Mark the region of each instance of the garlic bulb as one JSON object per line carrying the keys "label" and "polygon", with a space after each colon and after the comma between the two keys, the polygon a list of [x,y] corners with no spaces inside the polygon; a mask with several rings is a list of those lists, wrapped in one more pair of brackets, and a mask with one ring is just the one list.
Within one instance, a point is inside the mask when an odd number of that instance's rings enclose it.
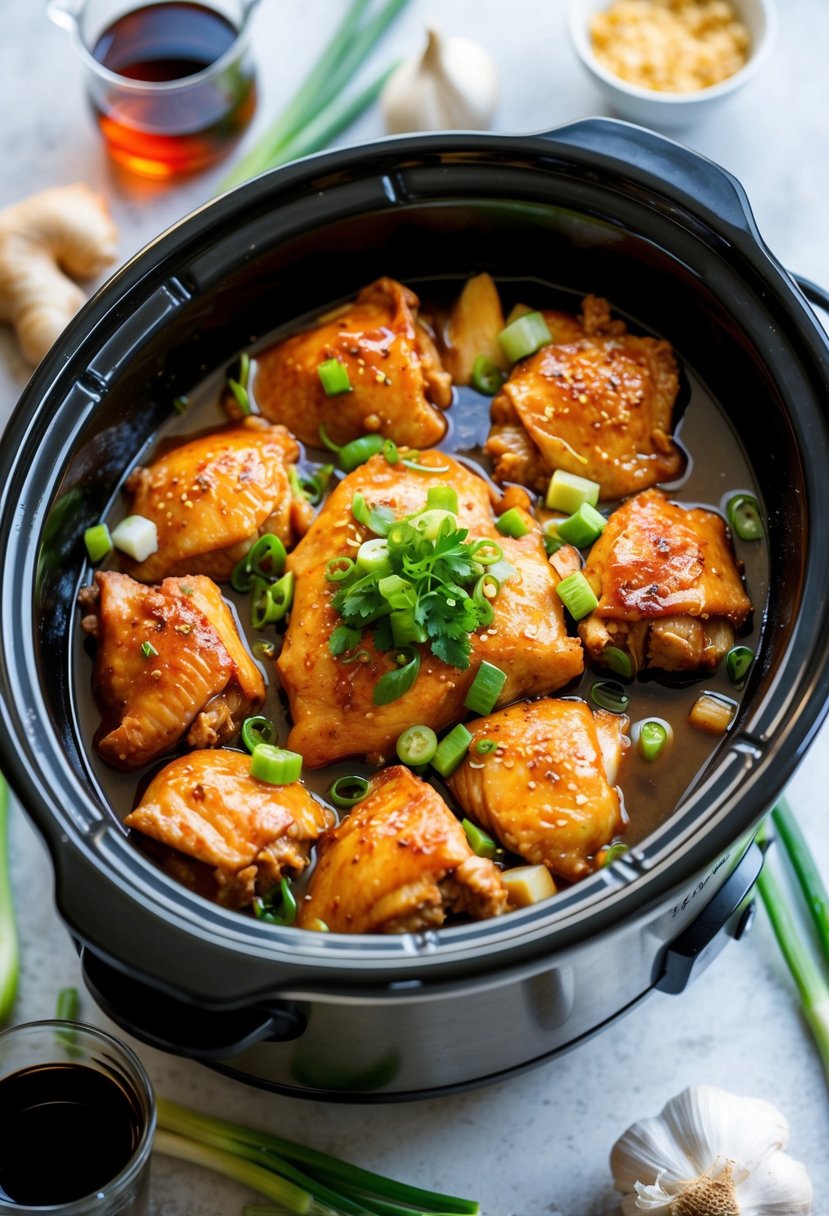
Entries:
{"label": "garlic bulb", "polygon": [[625,1216],[636,1216],[642,1212],[664,1212],[670,1216],[808,1216],[812,1209],[812,1187],[804,1166],[779,1150],[789,1141],[789,1126],[780,1112],[764,1100],[741,1097],[708,1085],[692,1086],[668,1102],[659,1116],[634,1123],[615,1144],[610,1155],[615,1186],[623,1192],[622,1209]]}
{"label": "garlic bulb", "polygon": [[489,125],[495,110],[498,90],[496,68],[489,54],[475,42],[461,37],[444,37],[429,29],[427,45],[423,54],[403,62],[387,82],[379,101],[387,129],[391,133],[454,129],[484,129]]}

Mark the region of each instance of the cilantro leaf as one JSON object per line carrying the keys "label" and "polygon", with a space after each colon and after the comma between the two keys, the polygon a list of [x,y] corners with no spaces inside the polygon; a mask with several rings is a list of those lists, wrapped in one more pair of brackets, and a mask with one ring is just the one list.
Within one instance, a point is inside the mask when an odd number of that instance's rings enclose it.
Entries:
{"label": "cilantro leaf", "polygon": [[362,631],[341,624],[333,630],[328,640],[328,647],[331,654],[336,657],[354,648],[361,641]]}

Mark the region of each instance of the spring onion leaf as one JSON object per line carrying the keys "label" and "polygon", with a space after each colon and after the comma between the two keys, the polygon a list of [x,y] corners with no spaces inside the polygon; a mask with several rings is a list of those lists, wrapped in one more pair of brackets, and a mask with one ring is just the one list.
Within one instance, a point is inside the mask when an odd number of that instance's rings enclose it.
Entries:
{"label": "spring onion leaf", "polygon": [[339,360],[335,358],[331,358],[318,365],[317,371],[321,384],[326,396],[334,396],[353,391],[348,371],[345,365]]}
{"label": "spring onion leaf", "polygon": [[334,781],[329,790],[328,797],[335,806],[342,809],[350,809],[366,797],[371,785],[366,777],[358,775],[349,775],[341,777]]}
{"label": "spring onion leaf", "polygon": [[482,661],[464,700],[465,707],[477,714],[484,715],[489,714],[494,707],[507,681],[507,673],[496,666],[486,661]]}
{"label": "spring onion leaf", "polygon": [[409,649],[400,651],[397,656],[398,667],[387,672],[378,680],[374,687],[373,696],[373,703],[377,706],[388,704],[404,695],[413,685],[417,677],[420,666],[420,656],[418,652]]}
{"label": "spring onion leaf", "polygon": [[106,557],[112,551],[113,543],[107,524],[102,523],[88,528],[84,532],[84,541],[90,562],[94,564]]}
{"label": "spring onion leaf", "polygon": [[0,1024],[6,1021],[13,1007],[17,989],[19,966],[18,942],[9,870],[8,829],[9,794],[7,783],[0,773]]}
{"label": "spring onion leaf", "polygon": [[472,851],[479,857],[492,860],[497,856],[499,849],[497,842],[487,833],[467,818],[464,818],[461,823]]}
{"label": "spring onion leaf", "polygon": [[297,909],[297,901],[291,889],[291,882],[283,876],[278,887],[274,887],[264,898],[256,897],[253,901],[253,911],[257,919],[267,923],[285,926],[292,925],[296,919]]}
{"label": "spring onion leaf", "polygon": [[559,582],[556,587],[557,593],[572,617],[577,621],[588,615],[595,610],[598,605],[598,599],[584,574],[580,571],[576,571]]}
{"label": "spring onion leaf", "polygon": [[243,745],[252,754],[256,746],[263,743],[274,744],[277,739],[277,731],[273,722],[265,716],[259,715],[246,718],[243,723],[241,733]]}
{"label": "spring onion leaf", "polygon": [[527,523],[523,514],[518,508],[513,507],[502,514],[496,521],[496,527],[501,534],[513,538],[519,538],[529,533],[532,529]]}
{"label": "spring onion leaf", "polygon": [[450,776],[465,758],[473,738],[471,734],[463,724],[457,724],[440,742],[431,763],[437,772],[444,777]]}

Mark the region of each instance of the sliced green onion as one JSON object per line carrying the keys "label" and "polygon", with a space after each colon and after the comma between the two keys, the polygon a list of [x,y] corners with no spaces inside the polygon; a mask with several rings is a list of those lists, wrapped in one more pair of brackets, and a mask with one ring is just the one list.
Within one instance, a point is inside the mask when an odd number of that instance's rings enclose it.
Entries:
{"label": "sliced green onion", "polygon": [[417,595],[415,588],[410,582],[398,575],[392,574],[381,578],[378,583],[378,589],[380,594],[393,610],[414,609]]}
{"label": "sliced green onion", "polygon": [[600,490],[599,483],[557,468],[552,475],[546,495],[546,505],[549,509],[565,512],[570,515],[576,512],[584,501],[595,507],[599,500]]}
{"label": "sliced green onion", "polygon": [[748,647],[742,645],[733,647],[726,656],[726,667],[729,680],[733,685],[738,686],[743,683],[754,660],[754,652]]}
{"label": "sliced green onion", "polygon": [[643,759],[650,763],[657,759],[663,750],[668,740],[668,732],[661,722],[654,720],[648,720],[642,723],[638,735],[637,744],[639,752]]}
{"label": "sliced green onion", "polygon": [[580,620],[595,610],[598,605],[598,601],[588,580],[581,571],[577,571],[557,583],[556,592],[575,621]]}
{"label": "sliced green onion", "polygon": [[279,891],[279,902],[274,901],[271,893],[264,899],[257,897],[253,899],[253,910],[257,919],[267,923],[285,926],[292,925],[296,919],[297,909],[297,901],[291,889],[291,882],[283,876],[278,887],[273,889]]}
{"label": "sliced green onion", "polygon": [[382,451],[385,442],[382,437],[375,434],[360,437],[350,442],[339,450],[339,459],[341,467],[345,472],[350,472],[357,468]]}
{"label": "sliced green onion", "polygon": [[585,500],[575,512],[566,519],[558,523],[557,532],[560,539],[579,548],[584,548],[592,544],[601,534],[605,527],[607,522],[606,518],[589,503]]}
{"label": "sliced green onion", "polygon": [[270,784],[279,785],[292,784],[300,778],[302,766],[302,758],[300,754],[265,743],[259,743],[253,750],[251,760],[250,773],[253,778]]}
{"label": "sliced green onion", "polygon": [[427,629],[415,619],[414,611],[410,608],[392,611],[389,619],[391,624],[393,645],[397,647],[407,647],[413,644],[425,643],[428,639]]}
{"label": "sliced green onion", "polygon": [[386,439],[383,444],[382,451],[383,456],[389,465],[394,465],[400,462],[400,457],[398,448],[392,439]]}
{"label": "sliced green onion", "polygon": [[184,415],[189,407],[189,399],[187,395],[179,395],[173,399],[173,407],[176,412]]}
{"label": "sliced green onion", "polygon": [[547,524],[543,531],[543,542],[546,553],[548,557],[553,555],[561,549],[565,542],[557,535],[557,526],[554,524]]}
{"label": "sliced green onion", "polygon": [[248,391],[234,379],[228,379],[227,385],[239,408],[242,414],[246,416],[250,415],[252,411]]}
{"label": "sliced green onion", "polygon": [[496,541],[486,538],[474,542],[470,548],[469,555],[472,560],[483,566],[490,566],[504,559],[503,549]]}
{"label": "sliced green onion", "polygon": [[427,474],[441,475],[450,472],[450,465],[447,464],[443,465],[425,465],[419,461],[419,453],[417,458],[403,458],[401,462],[404,466],[414,471]]}
{"label": "sliced green onion", "polygon": [[552,335],[543,314],[537,310],[520,316],[498,334],[498,342],[507,359],[513,363],[534,353],[542,347],[552,342]]}
{"label": "sliced green onion", "polygon": [[529,533],[532,529],[527,523],[521,511],[517,508],[511,508],[496,519],[496,528],[503,535],[517,539]]}
{"label": "sliced green onion", "polygon": [[243,351],[239,358],[239,369],[238,374],[235,378],[242,387],[247,389],[249,385],[250,367],[251,363],[249,354]]}
{"label": "sliced green onion", "polygon": [[231,575],[231,586],[238,592],[245,594],[251,590],[255,576],[268,581],[280,575],[284,569],[287,553],[283,543],[275,534],[267,533],[257,539],[245,555],[236,565]]}
{"label": "sliced green onion", "polygon": [[731,498],[726,505],[726,511],[729,523],[732,529],[741,540],[748,541],[763,538],[763,527],[762,518],[757,500],[750,495],[740,494]]}
{"label": "sliced green onion", "polygon": [[620,842],[609,845],[601,851],[601,863],[602,867],[607,867],[630,851],[629,846]]}
{"label": "sliced green onion", "polygon": [[253,642],[252,649],[254,654],[258,659],[263,660],[272,659],[275,654],[276,648],[273,642],[263,639],[258,639]]}
{"label": "sliced green onion", "polygon": [[484,355],[478,355],[473,364],[470,381],[472,387],[478,392],[486,396],[493,396],[499,390],[505,379],[503,372],[491,359]]}
{"label": "sliced green onion", "polygon": [[484,755],[489,754],[496,750],[497,746],[497,742],[495,740],[487,738],[477,740],[473,749],[477,755]]}
{"label": "sliced green onion", "polygon": [[418,652],[408,649],[399,651],[395,657],[398,667],[382,675],[374,687],[373,698],[373,703],[377,706],[388,704],[400,698],[413,686],[420,668],[420,656]]}
{"label": "sliced green onion", "polygon": [[353,391],[347,367],[339,360],[335,358],[330,358],[319,365],[317,369],[319,378],[326,396],[334,396]]}
{"label": "sliced green onion", "polygon": [[273,722],[265,716],[260,715],[246,718],[243,723],[241,733],[243,744],[251,754],[257,745],[264,744],[274,744],[277,738],[277,731]]}
{"label": "sliced green onion", "polygon": [[487,627],[494,618],[494,610],[493,601],[497,596],[500,586],[499,580],[489,573],[485,573],[479,577],[474,588],[472,598],[478,612],[479,627]]}
{"label": "sliced green onion", "polygon": [[342,582],[349,578],[356,570],[355,561],[347,556],[338,556],[328,560],[325,569],[325,577],[328,582]]}
{"label": "sliced green onion", "polygon": [[96,563],[112,552],[113,544],[109,529],[106,524],[102,523],[88,528],[84,532],[84,541],[90,562]]}
{"label": "sliced green onion", "polygon": [[365,649],[361,649],[347,656],[342,657],[342,662],[345,664],[350,664],[356,662],[368,662],[371,658],[370,652]]}
{"label": "sliced green onion", "polygon": [[[330,932],[329,926],[320,918],[313,918],[303,926],[306,930],[310,930],[318,932]],[[243,1209],[243,1216],[254,1216],[248,1209]],[[272,1212],[267,1216],[279,1216],[278,1212]]]}
{"label": "sliced green onion", "polygon": [[419,534],[429,540],[436,541],[441,535],[447,535],[457,530],[457,518],[451,511],[440,509],[428,509],[409,517],[408,522]]}
{"label": "sliced green onion", "polygon": [[507,674],[495,665],[483,660],[468,691],[464,703],[465,707],[480,715],[486,715],[492,711],[507,681]]}
{"label": "sliced green onion", "polygon": [[357,522],[361,524],[379,536],[386,536],[395,520],[394,512],[392,508],[382,505],[371,509],[362,493],[356,492],[352,501],[352,513]]}
{"label": "sliced green onion", "polygon": [[430,727],[423,725],[415,725],[406,729],[399,737],[396,744],[397,755],[401,762],[409,766],[428,764],[433,758],[436,752],[438,744],[436,733]]}
{"label": "sliced green onion", "polygon": [[387,540],[381,537],[375,537],[362,543],[357,551],[356,564],[363,572],[384,576],[388,575],[391,569],[388,544]]}
{"label": "sliced green onion", "polygon": [[145,659],[158,656],[158,652],[151,642],[145,640],[141,645],[141,653]]}
{"label": "sliced green onion", "polygon": [[469,844],[474,854],[479,857],[492,860],[502,851],[495,840],[478,826],[465,817],[461,822]]}
{"label": "sliced green onion", "polygon": [[611,670],[623,678],[630,679],[633,675],[633,665],[631,657],[626,651],[614,646],[606,646],[601,653],[601,661]]}
{"label": "sliced green onion", "polygon": [[140,515],[130,515],[121,520],[112,531],[111,538],[114,546],[138,562],[142,562],[158,550],[157,528],[153,521]]}
{"label": "sliced green onion", "polygon": [[253,576],[250,612],[251,626],[257,630],[264,629],[267,625],[282,620],[290,610],[293,600],[296,578],[292,571],[285,574],[274,583],[269,583],[257,576]]}
{"label": "sliced green onion", "polygon": [[459,508],[458,496],[455,488],[449,485],[430,486],[427,491],[427,510],[435,509],[448,512],[457,515]]}
{"label": "sliced green onion", "polygon": [[462,724],[457,724],[440,742],[431,763],[433,768],[443,777],[449,777],[465,758],[473,737],[466,727]]}
{"label": "sliced green onion", "polygon": [[288,471],[294,497],[304,497],[312,505],[317,505],[321,502],[335,467],[329,463],[328,465],[318,466],[313,474],[300,474],[294,465],[289,466]]}
{"label": "sliced green onion", "polygon": [[604,681],[593,684],[590,690],[590,699],[599,707],[614,713],[621,714],[626,712],[630,703],[630,697],[625,691],[622,685],[612,681]]}
{"label": "sliced green onion", "polygon": [[364,799],[368,794],[370,787],[368,779],[359,775],[350,775],[341,777],[334,781],[328,792],[329,800],[337,807],[343,809],[349,809]]}

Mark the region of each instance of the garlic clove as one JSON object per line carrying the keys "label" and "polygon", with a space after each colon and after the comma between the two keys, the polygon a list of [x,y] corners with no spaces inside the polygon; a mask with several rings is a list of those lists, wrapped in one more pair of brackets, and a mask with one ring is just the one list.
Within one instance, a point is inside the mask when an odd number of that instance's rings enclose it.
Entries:
{"label": "garlic clove", "polygon": [[775,1152],[753,1172],[739,1188],[740,1210],[742,1216],[808,1216],[812,1209],[813,1189],[804,1165],[783,1152]]}
{"label": "garlic clove", "polygon": [[689,1160],[699,1173],[708,1173],[718,1157],[724,1157],[736,1163],[746,1171],[752,1171],[768,1153],[783,1148],[788,1142],[790,1134],[788,1122],[777,1109],[762,1099],[746,1098],[709,1085],[698,1085],[689,1088],[668,1103],[661,1114],[669,1133],[683,1144]]}
{"label": "garlic clove", "polygon": [[460,37],[444,37],[435,30],[429,30],[427,45],[422,55],[404,61],[388,81],[381,96],[380,107],[389,133],[416,131],[458,129],[484,129],[489,126],[496,106],[498,93],[497,72],[492,58],[483,48],[469,39]]}

